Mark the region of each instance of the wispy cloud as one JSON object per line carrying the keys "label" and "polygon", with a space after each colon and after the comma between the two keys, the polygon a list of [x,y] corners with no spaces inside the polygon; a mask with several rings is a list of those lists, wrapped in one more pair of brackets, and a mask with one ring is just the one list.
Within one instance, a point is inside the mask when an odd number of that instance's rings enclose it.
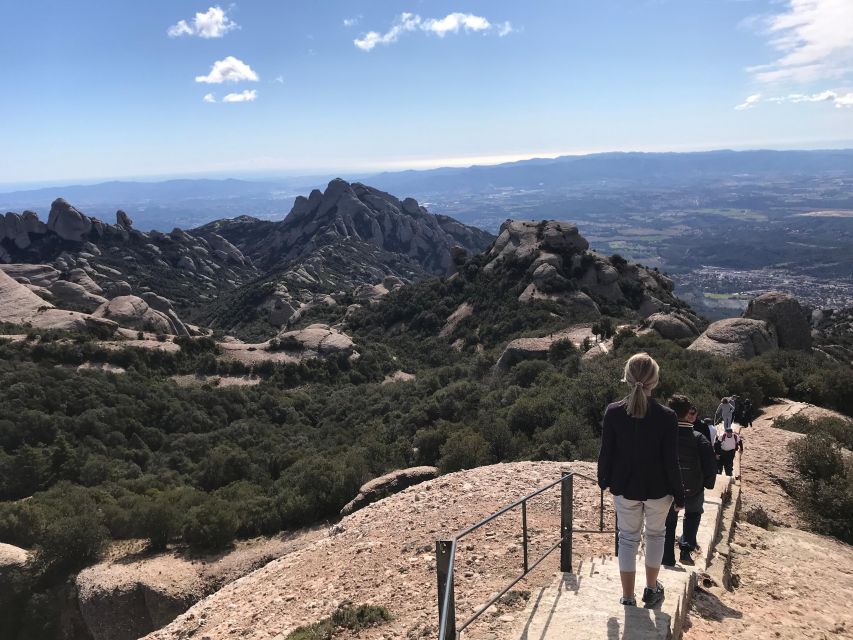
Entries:
{"label": "wispy cloud", "polygon": [[757,94],[750,96],[742,103],[735,107],[736,110],[744,110],[749,109],[755,106],[760,102],[766,102],[779,104],[788,103],[831,103],[837,108],[853,107],[853,92],[841,93],[830,90],[826,90],[818,93],[808,94],[794,93],[782,96],[770,97],[762,100],[761,94]]}
{"label": "wispy cloud", "polygon": [[348,28],[358,25],[362,17],[361,15],[343,19],[343,25]]}
{"label": "wispy cloud", "polygon": [[283,75],[279,75],[270,82],[277,84],[282,84],[284,83],[284,79]]}
{"label": "wispy cloud", "polygon": [[203,38],[220,38],[230,31],[240,27],[226,15],[226,11],[218,6],[212,6],[205,12],[196,13],[190,24],[187,20],[181,20],[167,30],[168,36],[173,37],[190,36],[194,35]]}
{"label": "wispy cloud", "polygon": [[195,81],[200,83],[219,84],[225,82],[258,81],[258,75],[253,71],[249,65],[232,56],[229,56],[224,59],[214,62],[209,74],[204,76],[196,76]]}
{"label": "wispy cloud", "polygon": [[216,99],[213,93],[208,93],[204,95],[203,100],[206,103],[216,103]]}
{"label": "wispy cloud", "polygon": [[769,39],[769,44],[781,55],[771,63],[748,67],[747,71],[753,74],[756,80],[763,83],[786,82],[809,82],[825,78],[838,78],[848,75],[853,67],[853,2],[849,0],[786,0],[787,9],[782,13],[752,20],[747,24],[754,25],[763,25],[762,31]]}
{"label": "wispy cloud", "polygon": [[740,111],[749,109],[755,106],[759,102],[761,98],[761,94],[756,94],[748,96],[743,103],[739,104],[734,109]]}
{"label": "wispy cloud", "polygon": [[222,102],[227,103],[254,102],[257,97],[257,90],[245,90],[238,93],[229,93],[223,97]]}
{"label": "wispy cloud", "polygon": [[371,51],[378,45],[388,45],[398,41],[401,36],[407,33],[419,31],[433,34],[441,38],[451,34],[479,32],[484,33],[493,32],[502,37],[514,32],[510,22],[494,24],[484,17],[460,12],[453,12],[442,18],[434,18],[424,19],[420,15],[409,13],[402,13],[385,33],[370,31],[353,41],[355,46],[364,51]]}

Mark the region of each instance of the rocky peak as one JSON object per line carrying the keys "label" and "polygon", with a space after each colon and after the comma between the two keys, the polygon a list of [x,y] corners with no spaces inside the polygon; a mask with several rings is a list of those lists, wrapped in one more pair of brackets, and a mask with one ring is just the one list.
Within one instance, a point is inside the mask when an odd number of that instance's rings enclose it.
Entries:
{"label": "rocky peak", "polygon": [[485,232],[463,225],[449,218],[430,214],[412,198],[401,200],[389,194],[360,183],[349,183],[341,179],[330,181],[324,193],[314,189],[307,198],[302,196],[297,198],[291,211],[276,230],[275,237],[267,240],[261,250],[272,249],[273,255],[268,256],[268,263],[276,264],[291,263],[312,253],[319,247],[345,242],[365,243],[382,250],[404,255],[417,261],[428,274],[444,275],[453,264],[451,248],[457,245],[473,253],[486,248],[492,237]]}
{"label": "rocky peak", "polygon": [[122,210],[118,210],[116,213],[116,225],[126,230],[131,230],[133,222],[131,218]]}
{"label": "rocky peak", "polygon": [[86,216],[62,198],[57,198],[51,205],[47,226],[48,230],[52,231],[65,241],[82,242],[84,238],[92,228],[92,219]]}

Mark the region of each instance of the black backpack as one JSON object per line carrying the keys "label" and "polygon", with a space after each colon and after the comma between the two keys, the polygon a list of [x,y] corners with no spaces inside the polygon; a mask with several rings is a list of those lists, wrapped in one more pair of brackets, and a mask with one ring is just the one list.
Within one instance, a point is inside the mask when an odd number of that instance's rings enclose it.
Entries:
{"label": "black backpack", "polygon": [[685,496],[693,496],[703,489],[703,474],[699,454],[697,441],[692,430],[680,429],[678,444],[678,456]]}

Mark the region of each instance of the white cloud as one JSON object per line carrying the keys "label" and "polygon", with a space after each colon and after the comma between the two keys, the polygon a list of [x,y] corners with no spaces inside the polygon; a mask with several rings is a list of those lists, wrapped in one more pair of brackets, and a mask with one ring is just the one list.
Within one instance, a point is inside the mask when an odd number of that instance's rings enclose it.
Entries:
{"label": "white cloud", "polygon": [[348,28],[358,25],[360,21],[362,16],[361,15],[349,18],[343,19],[343,25]]}
{"label": "white cloud", "polygon": [[755,106],[761,99],[761,94],[754,94],[747,97],[744,102],[736,106],[734,109],[740,111],[749,109]]}
{"label": "white cloud", "polygon": [[272,82],[278,84],[283,84],[284,82],[284,77],[281,75],[277,76]]}
{"label": "white cloud", "polygon": [[387,45],[396,42],[403,33],[414,31],[420,27],[422,23],[422,18],[417,15],[409,13],[404,13],[395,21],[390,30],[383,34],[373,31],[369,32],[360,38],[354,40],[355,46],[364,51],[370,51],[378,44]]}
{"label": "white cloud", "polygon": [[466,14],[458,12],[454,12],[440,19],[429,19],[423,23],[423,29],[430,32],[434,33],[440,37],[443,37],[449,33],[457,33],[461,30],[477,32],[487,30],[491,28],[491,24],[486,18],[470,14]]}
{"label": "white cloud", "polygon": [[780,57],[771,63],[749,67],[748,71],[760,82],[766,83],[790,81],[799,82],[808,82],[824,78],[838,78],[847,75],[853,67],[853,2],[849,0],[787,0],[787,8],[785,12],[764,19],[765,31],[769,38],[769,44],[780,53]]}
{"label": "white cloud", "polygon": [[203,98],[203,101],[207,103],[215,103],[216,101],[215,95],[211,93],[207,93]]}
{"label": "white cloud", "polygon": [[[810,94],[793,93],[784,96],[768,97],[764,101],[778,104],[789,103],[797,104],[800,103],[832,103],[836,108],[853,107],[853,92],[843,94],[830,90],[826,90],[818,93]],[[747,98],[745,102],[735,107],[736,110],[743,110],[748,109],[756,105],[761,99],[761,94],[756,94]]]}
{"label": "white cloud", "polygon": [[205,76],[196,76],[195,81],[200,83],[219,84],[225,82],[258,81],[258,75],[252,70],[250,66],[233,56],[229,56],[224,59],[214,62],[209,74]]}
{"label": "white cloud", "polygon": [[239,93],[230,93],[223,97],[223,102],[228,103],[251,102],[256,100],[257,96],[257,90],[245,90]]}
{"label": "white cloud", "polygon": [[184,35],[191,35],[194,33],[193,29],[189,26],[185,20],[180,20],[178,23],[170,27],[167,32],[170,37],[178,37]]}
{"label": "white cloud", "polygon": [[226,33],[240,27],[234,21],[227,17],[225,10],[218,6],[212,6],[205,12],[196,13],[191,25],[185,20],[181,20],[166,31],[170,37],[179,37],[185,35],[196,35],[202,38],[222,38]]}
{"label": "white cloud", "polygon": [[403,13],[394,22],[389,30],[384,33],[370,31],[353,41],[355,46],[364,51],[370,51],[378,45],[388,45],[396,42],[403,34],[418,31],[434,34],[441,38],[449,34],[480,32],[484,33],[493,32],[502,37],[514,32],[510,22],[494,24],[484,17],[460,12],[453,12],[442,18],[423,19],[420,15],[409,13]]}

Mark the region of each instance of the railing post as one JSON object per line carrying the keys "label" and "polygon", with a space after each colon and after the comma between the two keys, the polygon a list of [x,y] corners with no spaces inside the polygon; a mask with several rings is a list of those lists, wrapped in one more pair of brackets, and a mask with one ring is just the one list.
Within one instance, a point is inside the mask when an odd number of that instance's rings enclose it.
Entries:
{"label": "railing post", "polygon": [[614,555],[618,558],[619,546],[619,541],[618,518],[618,514],[614,514],[614,519],[615,541],[615,546]]}
{"label": "railing post", "polygon": [[604,491],[602,488],[600,496],[600,531],[604,532]]}
{"label": "railing post", "polygon": [[522,541],[523,551],[523,568],[525,575],[528,571],[528,539],[527,516],[526,500],[521,503],[522,509],[522,521],[523,537]]}
{"label": "railing post", "polygon": [[[436,545],[436,560],[438,587],[438,600],[440,637],[449,640],[456,640],[456,635],[454,579],[451,573],[451,565],[453,546],[452,540],[437,540]],[[446,599],[449,603],[445,619],[443,610]],[[449,589],[449,597],[447,595]]]}
{"label": "railing post", "polygon": [[567,471],[563,471],[561,485],[561,529],[560,536],[562,541],[561,546],[560,571],[572,573],[572,542],[573,520],[573,476],[571,472]]}

